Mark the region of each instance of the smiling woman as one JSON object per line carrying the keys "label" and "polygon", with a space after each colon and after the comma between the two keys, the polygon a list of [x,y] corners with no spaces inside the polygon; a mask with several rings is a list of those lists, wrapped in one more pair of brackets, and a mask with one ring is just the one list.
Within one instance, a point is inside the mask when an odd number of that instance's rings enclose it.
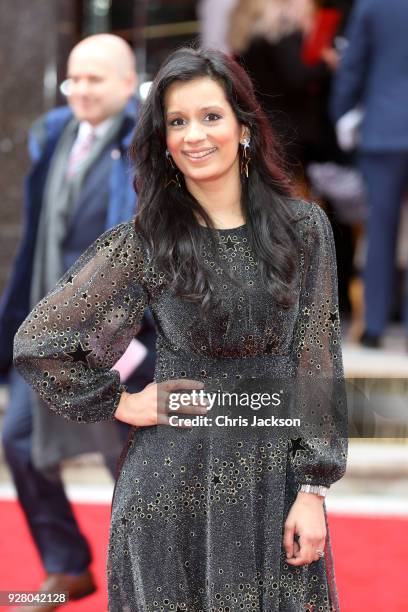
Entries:
{"label": "smiling woman", "polygon": [[[239,186],[238,150],[240,141],[249,136],[248,128],[239,124],[220,84],[209,77],[205,77],[185,83],[174,83],[168,89],[165,96],[167,147],[176,165],[183,174],[188,190],[194,194],[197,183],[204,180],[223,180],[223,190],[226,184]],[[235,188],[231,193],[231,200],[224,203],[225,209],[235,205],[238,218],[240,211],[239,194]],[[215,213],[216,209],[209,212]]]}
{"label": "smiling woman", "polygon": [[[108,574],[110,612],[168,611],[201,612],[298,612],[302,610],[338,611],[338,604],[324,502],[325,490],[345,473],[347,446],[345,435],[346,414],[333,235],[327,217],[319,206],[292,199],[287,179],[277,163],[276,148],[266,120],[256,102],[249,76],[230,58],[217,51],[180,49],[166,60],[150,89],[135,136],[132,152],[136,167],[139,208],[135,222],[121,224],[98,239],[25,321],[16,336],[15,364],[52,408],[68,419],[90,421],[115,418],[134,426],[118,473],[112,506]],[[158,333],[155,381],[134,395],[121,386],[118,373],[112,366],[134,336],[146,306],[151,307]],[[198,388],[208,397],[227,398],[278,392],[285,423],[274,426],[275,407],[249,420],[247,402],[205,404],[193,401]],[[168,404],[173,392],[187,391],[192,401],[177,410],[192,418],[174,418]],[[71,359],[80,345],[82,359]],[[85,292],[88,309],[81,306]],[[295,428],[291,417],[301,417]]]}
{"label": "smiling woman", "polygon": [[292,224],[293,212],[288,201],[292,193],[290,182],[281,167],[279,149],[269,125],[256,100],[250,78],[237,63],[223,54],[182,49],[172,54],[163,65],[153,83],[136,130],[132,152],[136,168],[135,186],[139,194],[138,230],[151,245],[155,264],[171,277],[176,294],[200,303],[204,314],[211,307],[210,281],[198,252],[202,237],[199,230],[200,225],[222,229],[246,225],[252,246],[256,251],[265,286],[279,303],[289,306],[293,299],[292,287],[296,281],[298,236]]}

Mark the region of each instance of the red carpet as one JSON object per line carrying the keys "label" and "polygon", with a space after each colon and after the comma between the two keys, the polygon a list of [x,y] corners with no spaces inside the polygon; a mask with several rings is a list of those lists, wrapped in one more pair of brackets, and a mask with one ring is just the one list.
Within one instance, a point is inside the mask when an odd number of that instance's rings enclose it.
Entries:
{"label": "red carpet", "polygon": [[[406,612],[408,608],[408,596],[406,586],[408,562],[408,520],[403,518],[385,517],[338,516],[333,514],[329,519],[336,564],[336,574],[342,612]],[[31,542],[23,516],[17,504],[3,501],[0,505],[1,518],[0,525],[1,556],[0,563],[0,590],[36,590],[43,576],[39,560]],[[90,539],[94,554],[93,569],[98,579],[99,589],[96,594],[78,602],[70,604],[64,608],[68,612],[106,612],[107,606],[105,572],[106,551],[110,508],[106,505],[75,504],[75,508],[82,530]]]}

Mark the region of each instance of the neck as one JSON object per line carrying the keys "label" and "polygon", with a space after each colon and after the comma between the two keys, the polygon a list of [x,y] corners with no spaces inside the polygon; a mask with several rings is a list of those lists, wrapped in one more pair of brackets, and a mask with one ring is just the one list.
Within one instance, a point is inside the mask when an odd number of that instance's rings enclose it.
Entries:
{"label": "neck", "polygon": [[[226,175],[222,175],[216,179],[207,181],[195,181],[186,177],[185,178],[187,189],[205,210],[212,220],[215,226],[220,229],[226,229],[244,224],[245,220],[241,205],[241,187],[238,170],[234,168],[234,172],[230,172]],[[202,224],[201,218],[197,221]]]}

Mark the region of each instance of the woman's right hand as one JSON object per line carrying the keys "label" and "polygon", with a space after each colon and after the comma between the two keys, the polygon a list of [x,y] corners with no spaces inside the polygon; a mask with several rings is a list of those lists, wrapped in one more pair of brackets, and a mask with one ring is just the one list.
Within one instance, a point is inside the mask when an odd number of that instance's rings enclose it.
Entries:
{"label": "woman's right hand", "polygon": [[[169,380],[158,383],[153,382],[147,385],[141,392],[135,393],[129,393],[125,391],[122,394],[117,408],[114,414],[115,418],[130,425],[142,427],[164,424],[169,424],[169,394],[179,392],[185,393],[194,389],[198,391],[203,389],[204,385],[201,381],[185,379],[176,379],[174,380]],[[207,414],[207,402],[202,403],[198,400],[196,404],[189,404],[178,407],[176,412],[171,411],[171,414],[186,413],[192,415],[202,415]]]}

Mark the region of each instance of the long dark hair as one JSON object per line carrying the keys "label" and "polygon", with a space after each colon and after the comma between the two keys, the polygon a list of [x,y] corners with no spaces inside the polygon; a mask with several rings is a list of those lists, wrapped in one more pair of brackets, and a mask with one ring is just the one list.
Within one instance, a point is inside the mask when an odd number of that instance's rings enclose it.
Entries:
{"label": "long dark hair", "polygon": [[249,128],[251,157],[249,177],[241,175],[242,205],[246,220],[249,241],[259,262],[259,269],[266,289],[283,308],[292,303],[293,295],[292,287],[297,271],[296,261],[297,237],[292,225],[289,201],[293,194],[288,178],[282,168],[275,140],[268,122],[256,100],[251,80],[243,68],[230,57],[219,51],[207,49],[181,48],[171,54],[162,65],[152,85],[141,112],[131,149],[131,156],[135,166],[135,188],[139,195],[136,228],[149,243],[153,255],[152,264],[165,273],[175,294],[185,299],[201,303],[205,315],[213,303],[213,282],[211,271],[204,266],[200,253],[204,233],[197,222],[198,215],[210,228],[214,227],[211,219],[200,204],[187,189],[180,172],[181,189],[174,182],[166,187],[173,172],[166,158],[166,133],[164,99],[167,88],[174,82],[187,82],[200,77],[209,77],[221,85],[239,123]]}

